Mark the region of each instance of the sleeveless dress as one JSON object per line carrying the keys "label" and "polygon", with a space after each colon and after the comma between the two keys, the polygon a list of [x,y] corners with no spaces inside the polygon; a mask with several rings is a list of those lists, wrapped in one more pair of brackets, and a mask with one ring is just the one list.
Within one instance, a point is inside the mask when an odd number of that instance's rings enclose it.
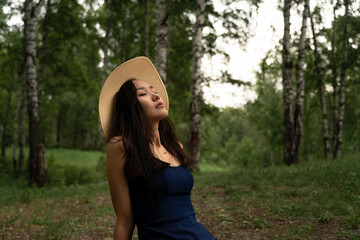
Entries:
{"label": "sleeveless dress", "polygon": [[216,240],[208,231],[205,227],[196,220],[195,214],[190,196],[194,181],[191,172],[186,168],[180,165],[176,167],[169,166],[163,169],[153,171],[153,179],[156,191],[158,202],[158,209],[152,211],[148,195],[146,180],[143,178],[137,178],[129,179],[129,189],[134,219],[136,225],[137,225],[139,240]]}

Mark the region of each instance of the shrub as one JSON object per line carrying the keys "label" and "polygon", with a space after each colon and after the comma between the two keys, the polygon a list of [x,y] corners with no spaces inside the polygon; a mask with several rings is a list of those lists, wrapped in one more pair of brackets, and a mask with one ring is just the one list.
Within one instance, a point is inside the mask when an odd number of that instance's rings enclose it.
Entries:
{"label": "shrub", "polygon": [[67,165],[64,169],[65,184],[67,185],[76,184],[82,184],[89,183],[93,182],[93,179],[90,173],[90,170],[87,168],[75,166]]}
{"label": "shrub", "polygon": [[106,165],[106,157],[103,155],[101,155],[97,162],[96,167],[96,172],[100,174],[100,177],[105,177],[107,176]]}
{"label": "shrub", "polygon": [[47,175],[47,184],[50,185],[60,186],[64,185],[64,170],[63,168],[59,166],[54,164],[55,160],[55,158],[53,154],[50,154],[47,159],[48,170]]}

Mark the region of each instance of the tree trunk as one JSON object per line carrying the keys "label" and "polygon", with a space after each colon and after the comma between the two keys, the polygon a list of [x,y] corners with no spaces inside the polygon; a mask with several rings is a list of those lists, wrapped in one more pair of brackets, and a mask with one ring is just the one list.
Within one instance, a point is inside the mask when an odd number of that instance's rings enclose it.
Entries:
{"label": "tree trunk", "polygon": [[46,61],[46,57],[48,50],[47,46],[48,32],[48,21],[49,15],[51,12],[51,0],[47,0],[46,10],[46,14],[43,23],[43,30],[42,43],[39,65],[40,63],[39,69],[38,84],[39,82],[38,91],[39,109],[41,109],[41,98],[43,91],[43,86],[44,76]]}
{"label": "tree trunk", "polygon": [[333,28],[331,48],[332,54],[332,76],[333,96],[333,135],[332,144],[333,154],[334,152],[335,147],[337,140],[337,115],[338,111],[337,104],[338,104],[337,97],[338,90],[337,85],[338,87],[337,76],[337,70],[336,47],[336,13],[337,3],[336,3],[333,9],[334,18],[333,21]]}
{"label": "tree trunk", "polygon": [[149,51],[150,33],[150,0],[147,0],[146,3],[147,3],[146,8],[146,15],[145,32],[145,56],[148,57],[149,57]]}
{"label": "tree trunk", "polygon": [[345,87],[346,82],[345,82],[347,67],[347,58],[348,36],[348,27],[349,5],[349,0],[344,0],[345,8],[344,30],[343,39],[343,46],[342,59],[340,73],[340,78],[339,101],[338,113],[337,126],[337,139],[334,150],[333,155],[334,158],[336,159],[341,156],[341,152],[343,132],[343,128],[345,104]]}
{"label": "tree trunk", "polygon": [[40,9],[44,1],[42,0],[36,5],[32,0],[25,0],[25,18],[26,30],[25,34],[26,44],[26,65],[27,81],[28,103],[29,127],[29,147],[30,151],[29,156],[29,186],[36,182],[39,187],[43,186],[45,182],[46,172],[46,164],[44,146],[40,142],[40,135],[39,105],[38,84],[36,68],[36,49],[37,31]]}
{"label": "tree trunk", "polygon": [[168,31],[169,13],[167,10],[167,0],[156,0],[156,19],[155,42],[155,60],[154,64],[160,76],[166,85],[166,68],[168,48]]}
{"label": "tree trunk", "polygon": [[11,88],[10,86],[8,98],[6,111],[3,125],[2,138],[1,155],[3,160],[5,157],[6,137],[7,124],[9,116],[11,105],[11,101],[12,95],[14,88],[16,80],[16,78],[14,74],[12,81]]}
{"label": "tree trunk", "polygon": [[284,128],[284,160],[285,164],[290,165],[294,162],[293,159],[292,148],[293,150],[293,133],[292,96],[291,74],[292,70],[292,63],[290,55],[290,16],[291,0],[284,0],[284,7],[283,11],[284,21],[284,25],[283,48],[282,52],[283,64],[283,94],[284,116],[283,122]]}
{"label": "tree trunk", "polygon": [[304,6],[303,16],[302,23],[300,38],[298,52],[298,60],[296,66],[296,74],[297,86],[295,107],[294,118],[294,135],[293,144],[294,142],[293,149],[293,162],[298,164],[299,160],[299,150],[301,142],[303,123],[304,96],[305,92],[304,66],[305,56],[305,49],[306,33],[307,25],[308,11],[309,7],[308,0],[306,0]]}
{"label": "tree trunk", "polygon": [[[323,76],[322,72],[320,68],[320,56],[318,52],[318,47],[315,30],[312,14],[311,15],[310,10],[308,10],[311,23],[311,27],[313,38],[314,49],[315,63],[315,68],[316,74],[318,81],[318,87],[320,95],[321,106],[322,110],[322,121],[323,133],[324,155],[325,159],[329,158],[330,149],[329,136],[329,129],[327,115],[326,97],[325,92],[325,83],[321,76]],[[310,0],[306,0],[307,3]]]}
{"label": "tree trunk", "polygon": [[205,19],[205,7],[206,5],[205,0],[197,0],[196,19],[195,31],[193,41],[193,47],[192,80],[191,95],[190,112],[191,120],[190,124],[189,145],[189,156],[192,163],[192,171],[199,171],[199,164],[201,141],[201,112],[200,114],[201,106],[202,91],[201,86],[201,69],[202,47],[202,32]]}

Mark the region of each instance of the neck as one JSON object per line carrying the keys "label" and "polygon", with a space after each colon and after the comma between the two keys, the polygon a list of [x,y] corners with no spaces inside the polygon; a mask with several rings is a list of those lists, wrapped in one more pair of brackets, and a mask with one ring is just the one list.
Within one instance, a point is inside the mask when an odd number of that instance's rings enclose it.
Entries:
{"label": "neck", "polygon": [[158,127],[159,129],[159,122],[156,122],[152,124],[152,128],[154,135],[154,140],[153,142],[155,146],[160,147],[161,145],[159,130]]}

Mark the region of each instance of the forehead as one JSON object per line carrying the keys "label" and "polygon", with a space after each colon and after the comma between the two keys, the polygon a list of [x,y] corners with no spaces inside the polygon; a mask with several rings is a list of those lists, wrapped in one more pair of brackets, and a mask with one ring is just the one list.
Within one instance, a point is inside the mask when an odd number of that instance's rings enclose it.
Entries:
{"label": "forehead", "polygon": [[150,84],[144,81],[140,80],[133,80],[133,84],[135,85],[136,89],[141,88],[153,88]]}

